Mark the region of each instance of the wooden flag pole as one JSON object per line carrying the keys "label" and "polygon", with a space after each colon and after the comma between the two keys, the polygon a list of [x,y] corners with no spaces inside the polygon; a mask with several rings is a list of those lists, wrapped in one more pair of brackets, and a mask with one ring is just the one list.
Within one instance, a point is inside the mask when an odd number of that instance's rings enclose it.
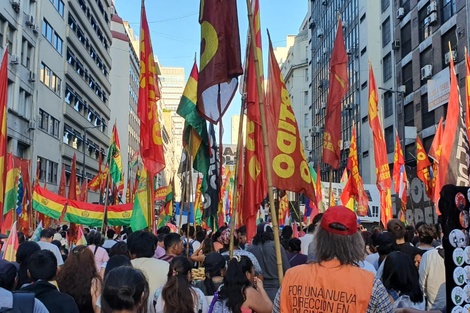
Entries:
{"label": "wooden flag pole", "polygon": [[237,208],[239,199],[238,198],[238,179],[239,181],[238,173],[241,163],[243,159],[243,131],[244,111],[246,104],[246,93],[242,97],[242,103],[240,112],[239,127],[237,147],[236,154],[236,162],[234,179],[233,196],[232,217],[231,215],[230,228],[231,230],[230,234],[229,257],[231,258],[233,257],[234,243],[234,238],[235,228],[236,222],[238,218],[238,212]]}
{"label": "wooden flag pole", "polygon": [[101,230],[102,234],[106,234],[107,218],[107,214],[109,198],[109,191],[110,175],[110,171],[107,172],[106,181],[106,185],[105,189],[106,191],[104,207],[104,214],[103,219],[102,226]]}
{"label": "wooden flag pole", "polygon": [[332,206],[332,197],[334,196],[332,190],[332,180],[333,176],[332,169],[330,166],[329,177],[329,207]]}
{"label": "wooden flag pole", "polygon": [[[190,206],[191,202],[192,184],[192,157],[190,153],[189,155],[189,160],[190,168],[189,173],[188,192],[188,197],[187,201],[189,205],[188,212],[187,222],[186,235],[186,257],[189,258],[189,248],[190,242],[189,238],[190,230],[190,216],[191,210]],[[181,213],[182,209],[180,206],[180,211]],[[191,141],[191,139],[188,140]]]}
{"label": "wooden flag pole", "polygon": [[268,196],[270,204],[271,217],[272,221],[277,264],[278,275],[280,284],[282,283],[283,275],[283,268],[282,263],[278,221],[276,213],[273,193],[273,189],[271,165],[272,162],[268,142],[266,115],[264,104],[264,95],[262,89],[261,75],[258,56],[256,52],[256,41],[253,18],[253,14],[250,0],[246,0],[251,40],[251,53],[253,53],[256,76],[256,81],[258,93],[260,115],[262,130],[264,150],[265,155],[266,175],[268,186]]}
{"label": "wooden flag pole", "polygon": [[[191,157],[192,145],[191,134],[189,134],[188,143],[188,145],[186,145],[190,148],[186,150],[187,154],[185,170],[185,175],[181,177],[184,177],[184,181],[182,187],[182,192],[180,204],[179,221],[178,225],[178,229],[179,233],[181,231],[182,223],[182,213],[184,206],[184,204],[188,201],[187,196],[188,189],[189,187],[187,181],[186,183],[187,177],[186,178],[187,172],[191,170]],[[184,147],[183,150],[185,150]]]}

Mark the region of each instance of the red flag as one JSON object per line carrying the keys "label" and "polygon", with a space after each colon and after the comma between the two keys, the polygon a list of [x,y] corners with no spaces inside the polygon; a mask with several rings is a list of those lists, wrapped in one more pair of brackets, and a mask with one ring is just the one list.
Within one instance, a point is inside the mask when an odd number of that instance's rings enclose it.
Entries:
{"label": "red flag", "polygon": [[[140,51],[140,83],[138,103],[138,116],[140,120],[140,151],[143,162],[149,173],[155,174],[161,172],[165,167],[165,163],[160,123],[158,117],[157,102],[160,98],[160,92],[159,88],[155,62],[147,20],[145,6],[142,1],[141,14]],[[154,176],[150,174],[150,177]]]}
{"label": "red flag", "polygon": [[[433,159],[432,169],[431,176],[432,184],[431,193],[432,197],[431,200],[436,202],[439,198],[439,193],[435,194],[437,176],[439,164],[439,160],[441,155],[442,149],[442,145],[443,123],[443,118],[441,117],[437,128],[429,151],[428,156]],[[437,205],[436,208],[437,210]]]}
{"label": "red flag", "polygon": [[381,203],[380,214],[383,225],[387,225],[388,220],[393,218],[391,199],[386,198],[391,196],[391,180],[385,141],[383,133],[383,129],[381,124],[378,105],[378,94],[373,70],[371,64],[369,64],[369,109],[368,107],[369,123],[373,134],[374,150],[374,154],[377,177],[376,183],[381,195]]}
{"label": "red flag", "polygon": [[6,47],[4,53],[0,67],[0,135],[0,229],[6,230],[2,227],[3,221],[3,213],[5,193],[6,175],[7,171],[6,170],[7,141],[7,109],[8,87],[8,47]]}
{"label": "red flag", "polygon": [[453,58],[450,58],[450,90],[447,113],[446,120],[446,125],[442,137],[442,151],[440,156],[434,195],[435,204],[440,197],[440,192],[442,187],[447,184],[452,184],[458,186],[469,186],[468,165],[468,156],[470,153],[467,131],[463,115],[464,111],[463,105],[460,98],[460,92],[454,68],[454,63]]}
{"label": "red flag", "polygon": [[432,177],[429,169],[431,165],[421,140],[418,136],[416,139],[416,146],[417,152],[416,150],[417,156],[416,154],[417,162],[417,176],[424,184],[426,193],[428,197],[432,198]]}
{"label": "red flag", "polygon": [[84,202],[88,202],[88,192],[87,183],[87,179],[85,178],[82,183],[80,195],[80,201]]}
{"label": "red flag", "polygon": [[270,126],[269,145],[272,161],[272,169],[273,185],[277,188],[305,194],[310,199],[315,199],[314,185],[306,159],[303,145],[300,139],[298,127],[285,84],[278,64],[275,57],[271,41],[269,43],[270,52],[269,55],[269,67],[266,97],[270,119],[268,123]]}
{"label": "red flag", "polygon": [[[262,51],[260,25],[260,19],[259,0],[252,1],[253,13],[253,24],[255,28],[255,37],[256,45],[253,49],[250,38],[248,43],[249,49],[247,50],[246,91],[247,114],[245,156],[243,194],[242,212],[241,212],[243,223],[246,227],[247,240],[250,241],[256,232],[256,219],[259,208],[267,193],[266,169],[259,104],[259,92],[256,80],[254,53],[256,53],[261,74],[262,72]],[[261,85],[261,92],[264,96],[264,90]]]}
{"label": "red flag", "polygon": [[395,191],[403,203],[406,203],[406,189],[407,181],[405,165],[404,157],[399,137],[397,132],[396,136],[393,171],[393,179],[395,186]]}
{"label": "red flag", "polygon": [[322,162],[329,164],[332,168],[336,169],[340,168],[341,149],[341,120],[341,104],[342,100],[346,94],[349,86],[347,70],[348,62],[348,56],[346,52],[341,19],[338,19],[338,23],[336,37],[330,61],[330,70],[329,83],[328,100],[326,108],[325,125],[324,132],[323,145]]}
{"label": "red flag", "polygon": [[201,44],[200,67],[198,87],[197,110],[201,116],[208,120],[213,124],[217,124],[227,109],[237,89],[238,83],[238,77],[244,73],[241,64],[241,54],[236,0],[227,0],[223,1],[201,1],[199,22],[201,25]]}

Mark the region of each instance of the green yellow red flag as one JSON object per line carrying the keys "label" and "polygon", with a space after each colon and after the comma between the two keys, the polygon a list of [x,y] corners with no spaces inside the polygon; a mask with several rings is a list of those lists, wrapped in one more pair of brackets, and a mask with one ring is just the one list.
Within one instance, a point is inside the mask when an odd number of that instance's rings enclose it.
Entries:
{"label": "green yellow red flag", "polygon": [[41,213],[54,219],[59,219],[65,206],[67,202],[67,199],[39,186],[39,184],[36,184],[33,191],[32,202],[33,209]]}
{"label": "green yellow red flag", "polygon": [[72,200],[68,200],[67,206],[67,210],[65,216],[65,220],[71,223],[80,224],[89,226],[93,227],[97,227],[102,226],[104,215],[104,206],[102,205],[92,204],[80,201]]}
{"label": "green yellow red flag", "polygon": [[[4,205],[5,191],[7,164],[6,160],[7,156],[7,109],[8,87],[8,47],[5,47],[4,53],[0,67],[0,135],[0,210],[3,211]],[[0,212],[0,228],[3,229],[3,212]]]}
{"label": "green yellow red flag", "polygon": [[116,123],[115,123],[112,130],[112,134],[109,147],[108,154],[107,164],[108,164],[110,176],[115,184],[118,185],[123,181],[123,171],[122,164],[121,151],[119,139],[117,130]]}
{"label": "green yellow red flag", "polygon": [[148,184],[148,174],[147,170],[144,165],[141,173],[138,186],[135,192],[132,214],[131,216],[130,225],[133,231],[136,231],[148,228],[152,221],[149,221],[149,210],[153,210],[153,207],[149,208],[149,195],[148,188],[152,188]]}
{"label": "green yellow red flag", "polygon": [[133,203],[128,203],[124,204],[114,205],[108,206],[107,211],[108,225],[111,226],[129,226],[133,208]]}
{"label": "green yellow red flag", "polygon": [[140,51],[140,84],[138,102],[138,116],[140,120],[140,153],[145,167],[149,172],[154,174],[158,173],[165,168],[165,164],[162,135],[161,134],[161,127],[158,116],[157,102],[160,98],[160,93],[153,51],[151,41],[144,2],[142,2],[141,11]]}

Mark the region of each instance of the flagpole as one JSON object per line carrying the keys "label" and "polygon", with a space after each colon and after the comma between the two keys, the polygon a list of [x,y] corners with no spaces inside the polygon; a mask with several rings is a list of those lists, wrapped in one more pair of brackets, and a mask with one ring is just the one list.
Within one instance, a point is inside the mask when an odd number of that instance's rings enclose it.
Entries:
{"label": "flagpole", "polygon": [[239,199],[238,198],[238,179],[239,181],[238,173],[240,166],[241,161],[242,163],[243,157],[243,131],[244,111],[246,103],[246,93],[242,97],[242,103],[240,112],[239,127],[237,147],[236,154],[236,162],[234,179],[233,196],[233,213],[231,217],[230,226],[231,231],[230,236],[229,255],[231,259],[233,257],[234,243],[235,224],[238,217],[238,212],[237,208]]}
{"label": "flagpole", "polygon": [[[188,187],[188,193],[189,191],[188,198],[188,202],[189,206],[188,211],[187,225],[186,234],[187,235],[186,242],[186,257],[189,258],[189,248],[190,242],[189,238],[190,228],[190,220],[191,206],[190,208],[191,201],[192,181],[192,164],[190,164],[189,178]],[[189,156],[189,163],[192,163],[192,157],[190,153]],[[189,139],[190,143],[191,145],[191,139]],[[180,211],[182,211],[181,209],[180,207]]]}
{"label": "flagpole", "polygon": [[[184,181],[182,191],[182,195],[180,203],[180,207],[179,220],[178,230],[181,231],[182,223],[182,214],[185,202],[187,201],[187,196],[188,188],[189,188],[186,181],[187,179],[186,174],[187,176],[188,171],[192,171],[191,162],[192,143],[191,136],[191,132],[188,137],[188,149],[185,151],[187,152],[186,167],[185,171],[186,175],[184,175]],[[189,222],[189,212],[188,214],[188,224]]]}
{"label": "flagpole", "polygon": [[333,201],[332,200],[333,193],[332,190],[332,181],[333,177],[332,168],[330,165],[329,178],[329,207],[332,206]]}
{"label": "flagpole", "polygon": [[154,188],[153,183],[155,175],[154,173],[148,172],[147,175],[147,203],[148,211],[147,209],[148,219],[148,228],[151,233],[153,229],[153,219],[154,215],[153,200],[153,192],[152,192]]}
{"label": "flagpole", "polygon": [[101,232],[104,234],[106,233],[107,219],[108,200],[109,196],[109,184],[110,180],[109,178],[110,172],[108,171],[106,178],[106,185],[105,189],[106,191],[104,207],[104,214],[103,219]]}
{"label": "flagpole", "polygon": [[253,55],[255,67],[257,91],[258,91],[258,100],[262,130],[265,159],[266,167],[267,165],[266,175],[268,186],[268,194],[270,205],[271,216],[273,228],[278,273],[279,283],[282,284],[283,274],[283,270],[280,243],[278,219],[277,218],[275,207],[273,192],[272,173],[270,165],[272,162],[268,142],[266,118],[264,103],[264,95],[262,89],[261,75],[259,65],[258,55],[256,52],[256,41],[253,18],[253,14],[250,0],[246,0],[251,40],[251,52]]}

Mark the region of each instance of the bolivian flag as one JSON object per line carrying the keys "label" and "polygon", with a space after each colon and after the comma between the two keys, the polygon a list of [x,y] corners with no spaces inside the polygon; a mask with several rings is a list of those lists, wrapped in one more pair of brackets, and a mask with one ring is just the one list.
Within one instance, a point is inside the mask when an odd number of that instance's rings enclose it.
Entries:
{"label": "bolivian flag", "polygon": [[97,227],[102,226],[104,215],[104,206],[100,205],[92,204],[84,202],[72,200],[68,200],[67,210],[65,216],[65,220],[71,223],[80,224],[89,226],[93,227]]}
{"label": "bolivian flag", "polygon": [[129,226],[133,208],[133,203],[125,203],[127,204],[116,205],[112,205],[108,207],[107,215],[108,221],[108,225],[111,226]]}
{"label": "bolivian flag", "polygon": [[6,214],[11,210],[16,208],[16,204],[18,197],[18,182],[20,174],[19,168],[15,168],[13,164],[13,157],[11,153],[7,153],[7,172],[6,176],[5,195],[3,213]]}
{"label": "bolivian flag", "polygon": [[32,199],[32,203],[33,209],[41,213],[54,219],[59,219],[62,213],[63,209],[67,202],[67,199],[56,194],[41,187],[37,184],[34,188]]}
{"label": "bolivian flag", "polygon": [[122,175],[123,171],[122,166],[121,152],[118,134],[116,126],[116,122],[113,127],[111,140],[108,152],[108,158],[107,162],[109,169],[110,175],[114,183],[118,185],[122,179]]}

